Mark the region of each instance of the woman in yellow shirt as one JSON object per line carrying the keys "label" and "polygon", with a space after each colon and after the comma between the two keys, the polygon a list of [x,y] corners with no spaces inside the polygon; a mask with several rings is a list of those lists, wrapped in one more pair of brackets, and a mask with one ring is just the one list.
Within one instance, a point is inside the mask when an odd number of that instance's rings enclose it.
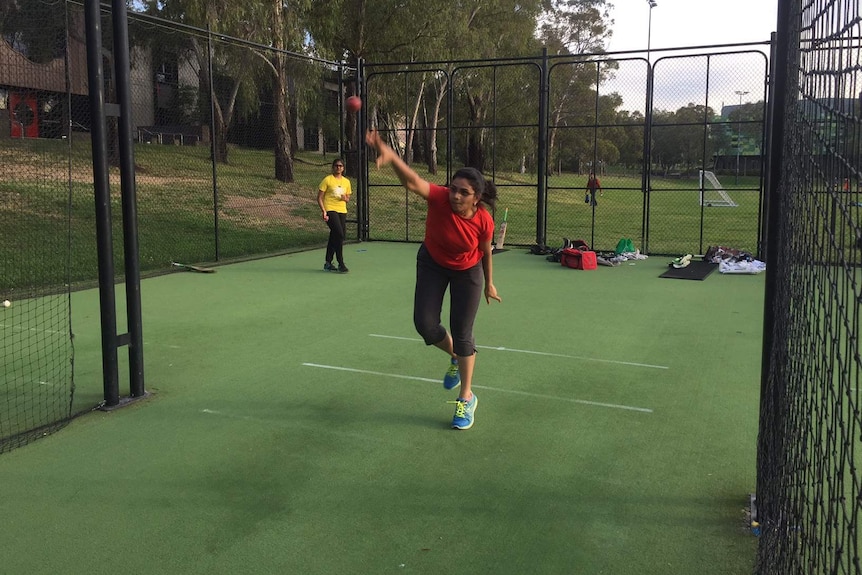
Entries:
{"label": "woman in yellow shirt", "polygon": [[[350,180],[344,174],[344,159],[338,158],[332,162],[332,173],[324,178],[318,188],[318,203],[322,211],[323,218],[330,230],[330,234],[327,246],[324,270],[345,273],[349,271],[344,262],[343,253],[343,247],[346,231],[346,224],[347,204],[352,193]],[[337,269],[332,262],[334,256],[338,262]]]}

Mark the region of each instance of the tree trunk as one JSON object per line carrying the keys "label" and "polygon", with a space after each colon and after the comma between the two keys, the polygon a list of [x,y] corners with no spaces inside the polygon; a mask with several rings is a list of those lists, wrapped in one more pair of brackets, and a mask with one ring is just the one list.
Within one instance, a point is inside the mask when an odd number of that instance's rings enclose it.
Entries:
{"label": "tree trunk", "polygon": [[275,136],[275,176],[276,180],[287,183],[294,182],[293,161],[291,150],[291,140],[288,126],[290,125],[289,116],[288,83],[287,60],[283,51],[286,45],[285,38],[284,6],[281,0],[273,0],[272,7],[273,12],[272,27],[274,35],[273,40],[274,53],[272,59],[272,63],[275,69],[274,92],[274,99],[276,115],[274,124]]}
{"label": "tree trunk", "polygon": [[484,129],[481,127],[485,112],[481,95],[468,95],[468,99],[470,112],[470,125],[468,137],[467,156],[466,166],[474,168],[482,172],[485,164],[484,143]]}
{"label": "tree trunk", "polygon": [[431,123],[428,130],[429,136],[428,170],[430,174],[437,174],[437,165],[438,161],[437,152],[437,135],[436,128],[439,122],[440,112],[446,93],[448,83],[445,79],[440,81],[436,95],[433,111]]}
{"label": "tree trunk", "polygon": [[287,86],[287,74],[284,55],[279,53],[276,57],[277,70],[274,93],[276,107],[275,127],[275,177],[278,181],[289,183],[294,182],[293,163],[291,153],[291,141],[289,133],[289,118]]}
{"label": "tree trunk", "polygon": [[420,84],[418,93],[415,100],[412,114],[407,123],[408,132],[405,141],[405,150],[404,159],[408,164],[412,164],[414,160],[414,152],[416,128],[418,121],[419,110],[421,109],[422,100],[425,86],[425,75],[424,75]]}

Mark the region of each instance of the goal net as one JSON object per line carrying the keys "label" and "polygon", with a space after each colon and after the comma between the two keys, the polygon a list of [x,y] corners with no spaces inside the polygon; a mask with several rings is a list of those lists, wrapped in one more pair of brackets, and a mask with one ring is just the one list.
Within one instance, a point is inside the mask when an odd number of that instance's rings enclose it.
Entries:
{"label": "goal net", "polygon": [[699,173],[699,192],[700,205],[710,207],[735,207],[739,204],[735,203],[723,187],[713,172],[700,170]]}

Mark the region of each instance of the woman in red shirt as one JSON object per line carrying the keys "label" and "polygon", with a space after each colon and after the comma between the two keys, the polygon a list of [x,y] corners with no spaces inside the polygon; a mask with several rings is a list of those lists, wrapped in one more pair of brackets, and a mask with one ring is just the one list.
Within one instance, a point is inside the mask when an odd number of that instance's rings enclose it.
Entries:
{"label": "woman in red shirt", "polygon": [[[366,133],[366,143],[378,152],[377,167],[390,164],[404,187],[427,201],[425,238],[417,254],[417,270],[414,300],[414,325],[426,344],[438,347],[451,357],[450,365],[444,380],[444,388],[451,389],[461,386],[451,427],[465,430],[472,426],[478,399],[471,389],[476,350],[473,335],[473,325],[483,292],[487,303],[492,299],[502,302],[492,280],[492,243],[494,224],[492,216],[482,203],[493,208],[498,193],[493,182],[486,181],[480,172],[473,168],[462,168],[455,173],[448,187],[433,184],[423,179],[398,156],[380,137],[375,129]],[[447,287],[450,291],[450,334],[441,323],[442,304]]]}

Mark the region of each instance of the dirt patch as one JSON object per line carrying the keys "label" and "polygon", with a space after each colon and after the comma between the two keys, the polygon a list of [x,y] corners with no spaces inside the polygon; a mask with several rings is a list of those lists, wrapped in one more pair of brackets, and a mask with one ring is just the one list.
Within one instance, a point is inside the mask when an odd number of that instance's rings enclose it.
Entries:
{"label": "dirt patch", "polygon": [[316,205],[316,198],[305,198],[283,193],[277,193],[270,196],[261,198],[254,198],[239,196],[228,196],[224,199],[222,217],[232,221],[240,222],[246,225],[264,227],[274,222],[293,227],[301,227],[308,223],[308,217],[294,213],[297,209],[311,205]]}
{"label": "dirt patch", "polygon": [[[65,161],[47,161],[45,156],[25,151],[0,149],[0,182],[7,180],[48,182],[67,181],[70,177],[69,164]],[[179,178],[175,176],[167,177],[154,175],[138,170],[135,175],[136,185],[166,186],[174,184],[180,181],[186,184],[197,184],[211,186],[211,180],[204,178]],[[71,181],[75,183],[93,184],[93,165],[73,162],[71,169]],[[109,168],[109,180],[112,187],[120,185],[120,172],[118,168]]]}

